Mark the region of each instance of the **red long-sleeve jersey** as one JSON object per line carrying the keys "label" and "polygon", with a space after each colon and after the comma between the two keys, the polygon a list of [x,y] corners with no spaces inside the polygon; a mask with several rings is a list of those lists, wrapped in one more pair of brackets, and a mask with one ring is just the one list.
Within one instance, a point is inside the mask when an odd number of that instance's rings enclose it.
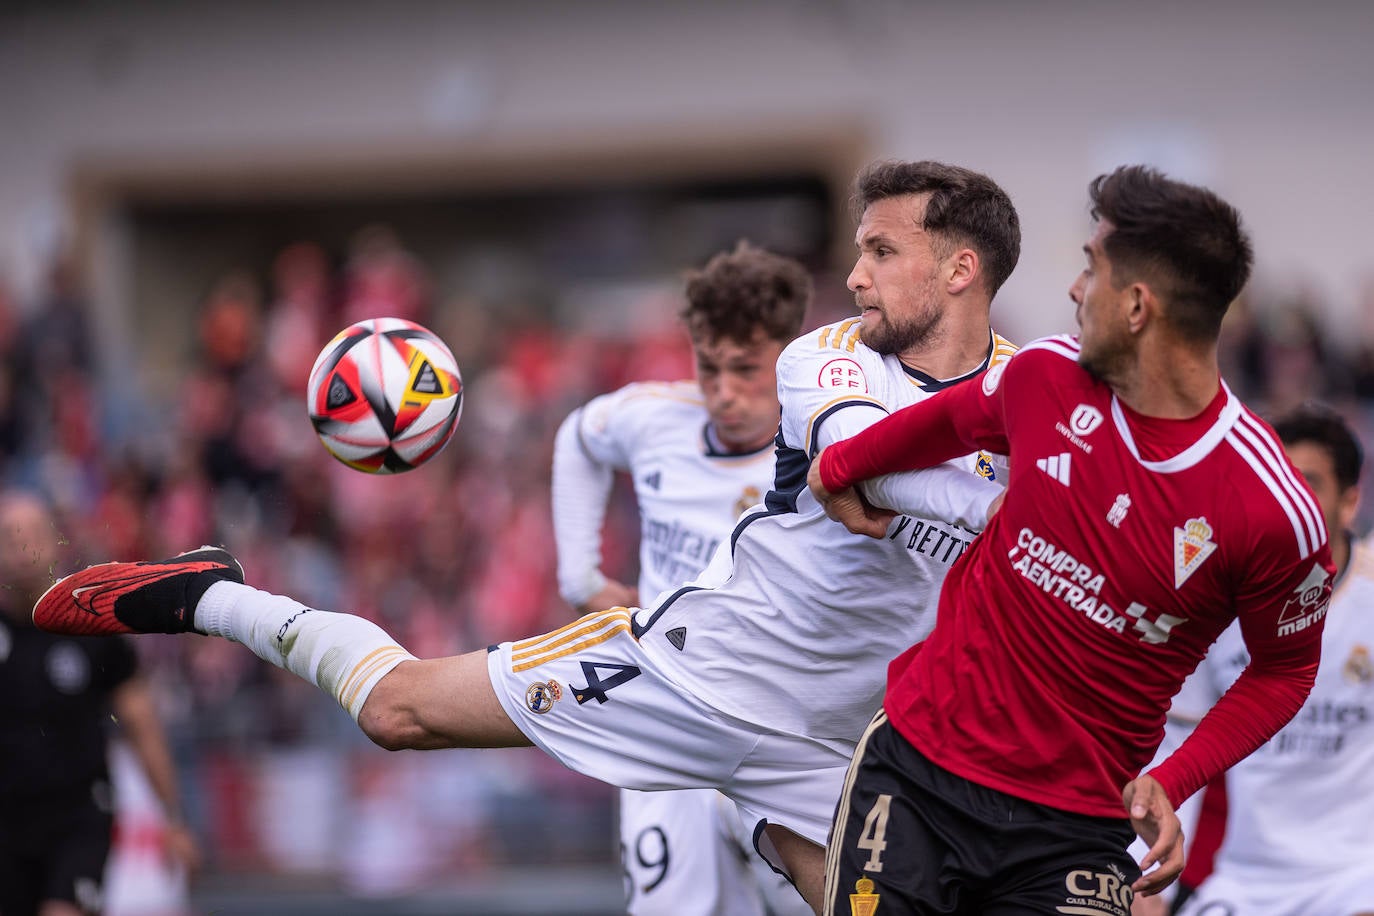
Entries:
{"label": "red long-sleeve jersey", "polygon": [[972,781],[1041,804],[1094,816],[1123,817],[1121,790],[1149,762],[1160,740],[1170,700],[1222,629],[1239,616],[1252,663],[1177,752],[1152,771],[1175,805],[1268,739],[1299,709],[1315,677],[1334,570],[1319,507],[1269,427],[1222,387],[1200,416],[1175,422],[1136,415],[1077,363],[1077,339],[1056,336],[1025,347],[1003,367],[900,412],[822,453],[820,475],[831,490],[877,475],[931,465],[979,449],[1010,455],[1009,486],[1004,505],[945,579],[933,634],[892,663],[884,705],[895,727],[933,762]]}

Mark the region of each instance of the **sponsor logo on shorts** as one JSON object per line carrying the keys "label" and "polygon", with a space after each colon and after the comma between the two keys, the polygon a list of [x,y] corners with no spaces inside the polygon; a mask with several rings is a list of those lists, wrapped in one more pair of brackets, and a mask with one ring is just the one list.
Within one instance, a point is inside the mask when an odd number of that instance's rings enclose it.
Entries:
{"label": "sponsor logo on shorts", "polygon": [[526,693],[526,705],[533,712],[541,715],[551,711],[555,702],[562,698],[563,688],[558,681],[551,679],[546,682],[535,682],[528,687]]}
{"label": "sponsor logo on shorts", "polygon": [[856,892],[849,895],[850,905],[850,916],[874,916],[880,901],[880,895],[874,892],[875,885],[874,881],[867,877],[862,877],[856,881],[855,888]]}
{"label": "sponsor logo on shorts", "polygon": [[1105,872],[1086,869],[1075,869],[1066,874],[1066,903],[1055,907],[1056,911],[1067,916],[1129,916],[1134,893],[1124,873],[1114,866],[1110,866],[1110,870]]}

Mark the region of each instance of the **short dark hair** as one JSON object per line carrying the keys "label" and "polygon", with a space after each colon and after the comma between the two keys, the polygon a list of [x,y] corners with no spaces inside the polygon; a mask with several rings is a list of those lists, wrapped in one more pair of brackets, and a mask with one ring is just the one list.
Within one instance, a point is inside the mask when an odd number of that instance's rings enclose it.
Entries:
{"label": "short dark hair", "polygon": [[1331,457],[1338,485],[1344,491],[1358,484],[1362,468],[1363,450],[1351,427],[1339,413],[1323,404],[1307,403],[1275,420],[1273,426],[1283,444],[1311,443],[1326,450]]}
{"label": "short dark hair", "polygon": [[1095,178],[1089,186],[1093,218],[1113,225],[1103,244],[1111,264],[1116,288],[1140,278],[1152,280],[1165,304],[1165,320],[1189,340],[1213,340],[1218,336],[1224,314],[1249,279],[1253,258],[1252,246],[1236,209],[1208,189],[1172,180],[1156,169],[1133,164]]}
{"label": "short dark hair", "polygon": [[730,340],[740,343],[749,343],[761,328],[768,339],[789,342],[800,334],[805,313],[811,302],[813,286],[808,270],[796,260],[769,252],[742,240],[730,251],[716,254],[700,269],[687,273],[685,293],[688,304],[679,312],[693,340]]}
{"label": "short dark hair", "polygon": [[982,272],[989,295],[994,295],[1011,274],[1019,259],[1021,239],[1019,216],[1008,194],[988,176],[965,168],[926,160],[917,162],[881,161],[868,165],[856,178],[854,200],[858,216],[876,201],[904,195],[929,194],[922,228],[948,247],[947,254],[957,245],[967,245],[977,252],[982,262]]}

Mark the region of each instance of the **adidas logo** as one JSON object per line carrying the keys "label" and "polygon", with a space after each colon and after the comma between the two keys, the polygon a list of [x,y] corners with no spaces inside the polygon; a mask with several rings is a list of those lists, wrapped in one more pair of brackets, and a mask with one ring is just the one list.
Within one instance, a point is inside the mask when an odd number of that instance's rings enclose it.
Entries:
{"label": "adidas logo", "polygon": [[420,368],[413,386],[415,392],[423,394],[442,394],[442,389],[437,374],[429,362],[424,362]]}
{"label": "adidas logo", "polygon": [[1035,465],[1041,470],[1066,487],[1070,485],[1070,474],[1071,454],[1063,451],[1059,455],[1038,459]]}
{"label": "adidas logo", "polygon": [[647,486],[655,490],[660,490],[662,479],[662,473],[659,471],[655,471],[642,478],[642,483]]}

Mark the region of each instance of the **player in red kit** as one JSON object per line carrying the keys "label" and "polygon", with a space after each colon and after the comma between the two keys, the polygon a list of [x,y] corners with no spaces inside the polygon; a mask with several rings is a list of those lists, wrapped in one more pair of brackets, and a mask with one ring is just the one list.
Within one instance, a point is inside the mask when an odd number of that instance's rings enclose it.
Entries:
{"label": "player in red kit", "polygon": [[[999,511],[946,578],[933,634],[892,663],[884,706],[856,751],[832,831],[827,866],[826,912],[981,913],[1096,913],[1126,916],[1135,893],[1155,894],[1176,877],[1184,861],[1175,805],[1265,742],[1299,709],[1314,680],[1334,569],[1320,509],[1271,429],[1240,403],[1220,379],[1215,350],[1222,317],[1248,277],[1252,252],[1234,209],[1207,190],[1172,181],[1146,167],[1123,167],[1090,185],[1096,231],[1084,247],[1088,265],[1072,287],[1081,336],[1048,338],[1024,348],[1003,367],[904,410],[829,448],[813,463],[809,483],[833,516],[859,532],[886,537],[887,513],[864,504],[851,487],[860,481],[982,450],[1010,455],[1009,487]],[[1161,738],[1169,702],[1215,638],[1239,617],[1251,664],[1175,753],[1142,776]],[[1126,849],[1137,832],[1151,845],[1143,876]]]}

